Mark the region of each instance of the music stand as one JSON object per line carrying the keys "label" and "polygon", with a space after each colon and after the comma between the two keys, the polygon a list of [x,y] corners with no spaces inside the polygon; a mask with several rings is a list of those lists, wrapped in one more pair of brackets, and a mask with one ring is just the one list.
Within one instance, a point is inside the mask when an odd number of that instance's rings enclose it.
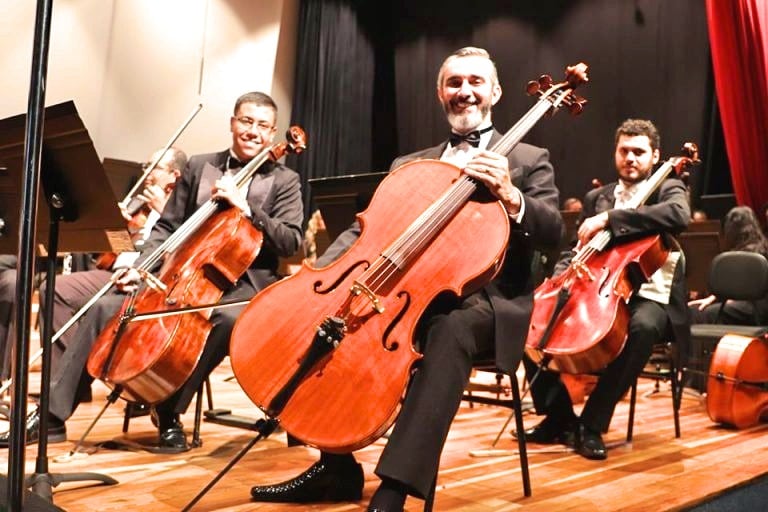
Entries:
{"label": "music stand", "polygon": [[[51,501],[52,495],[51,487],[63,482],[95,480],[108,484],[116,484],[116,479],[95,473],[49,474],[47,456],[47,425],[50,376],[53,294],[55,289],[56,255],[59,250],[70,252],[95,252],[132,250],[133,246],[105,174],[86,129],[72,101],[45,108],[41,162],[42,190],[38,192],[38,204],[44,199],[48,207],[40,207],[37,219],[35,237],[49,254],[41,341],[43,353],[40,399],[40,433],[35,474],[25,482],[38,495]],[[20,212],[19,193],[22,185],[26,113],[0,121],[0,201],[0,216],[5,228],[0,234],[0,252],[14,252],[19,244],[18,231],[22,216],[29,212]],[[9,449],[19,446],[24,447],[25,430],[19,432],[12,429]],[[25,382],[28,375],[28,363],[23,364],[24,372],[15,378]],[[17,297],[17,304],[22,304],[24,297]],[[17,470],[23,474],[23,465]]]}

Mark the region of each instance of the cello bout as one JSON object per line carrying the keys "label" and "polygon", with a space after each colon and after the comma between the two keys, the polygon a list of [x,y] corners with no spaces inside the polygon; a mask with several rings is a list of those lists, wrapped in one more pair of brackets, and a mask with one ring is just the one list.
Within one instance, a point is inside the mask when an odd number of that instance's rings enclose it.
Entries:
{"label": "cello bout", "polygon": [[768,417],[768,335],[755,338],[731,334],[727,334],[719,341],[711,362],[707,384],[707,413],[713,422],[729,425],[739,429],[752,427]]}

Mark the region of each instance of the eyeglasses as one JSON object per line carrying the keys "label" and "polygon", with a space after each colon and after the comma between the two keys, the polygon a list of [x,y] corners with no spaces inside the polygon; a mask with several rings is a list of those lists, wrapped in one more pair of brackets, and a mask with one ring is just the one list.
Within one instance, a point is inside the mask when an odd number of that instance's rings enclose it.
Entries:
{"label": "eyeglasses", "polygon": [[249,130],[255,126],[259,131],[266,132],[270,131],[274,129],[274,127],[268,123],[263,121],[257,122],[253,119],[246,116],[236,117],[235,119],[241,128]]}

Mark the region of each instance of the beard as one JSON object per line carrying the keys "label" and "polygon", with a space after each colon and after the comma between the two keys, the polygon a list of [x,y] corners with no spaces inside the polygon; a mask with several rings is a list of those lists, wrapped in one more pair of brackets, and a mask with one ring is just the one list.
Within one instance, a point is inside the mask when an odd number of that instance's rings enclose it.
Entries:
{"label": "beard", "polygon": [[647,179],[650,175],[652,170],[652,166],[647,168],[636,168],[631,171],[627,170],[623,170],[620,174],[620,179],[629,185],[639,183]]}
{"label": "beard", "polygon": [[487,101],[477,105],[478,108],[471,112],[462,111],[458,113],[454,111],[450,103],[444,103],[443,108],[446,114],[447,119],[453,130],[459,133],[466,133],[479,127],[489,114],[491,106]]}

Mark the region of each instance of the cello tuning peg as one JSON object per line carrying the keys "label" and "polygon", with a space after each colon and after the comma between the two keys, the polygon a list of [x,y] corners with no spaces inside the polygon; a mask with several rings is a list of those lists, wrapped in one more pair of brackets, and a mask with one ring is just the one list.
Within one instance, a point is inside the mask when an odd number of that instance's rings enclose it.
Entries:
{"label": "cello tuning peg", "polygon": [[553,81],[550,75],[542,75],[538,80],[538,82],[543,89],[548,89],[552,86],[553,82]]}
{"label": "cello tuning peg", "polygon": [[572,115],[577,115],[583,112],[585,106],[587,102],[585,98],[574,95],[571,95],[567,104],[569,111]]}
{"label": "cello tuning peg", "polygon": [[526,90],[527,94],[532,96],[536,94],[541,90],[541,85],[540,87],[539,82],[535,81],[532,80],[527,83]]}

